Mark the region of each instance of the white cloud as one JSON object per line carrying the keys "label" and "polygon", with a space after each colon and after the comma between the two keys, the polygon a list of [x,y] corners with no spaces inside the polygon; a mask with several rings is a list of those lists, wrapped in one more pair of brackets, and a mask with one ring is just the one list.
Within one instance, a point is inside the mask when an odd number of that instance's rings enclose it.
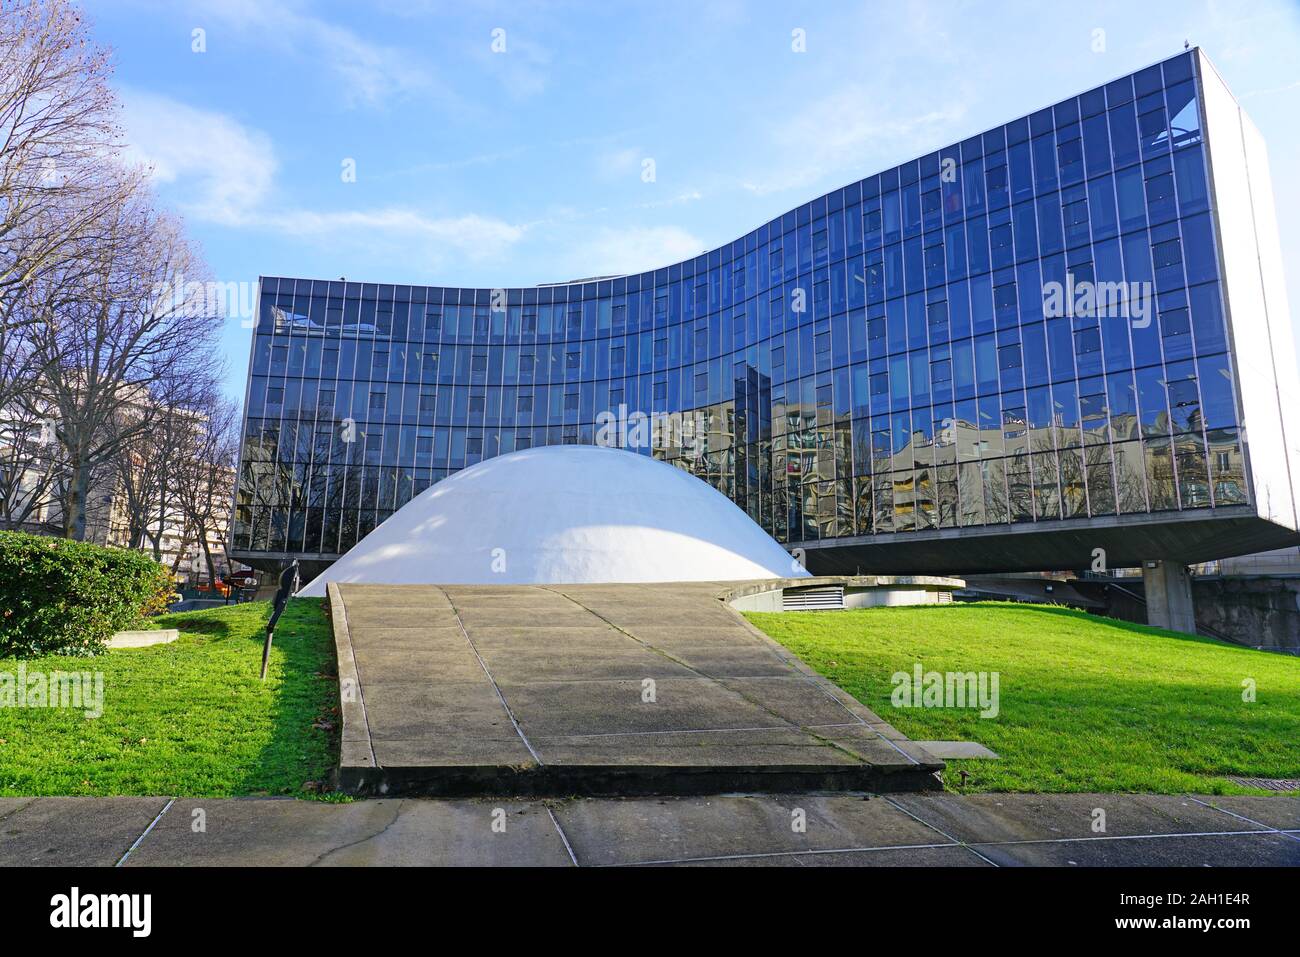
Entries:
{"label": "white cloud", "polygon": [[[347,29],[305,12],[295,0],[195,0],[195,15],[240,32],[242,41],[253,40],[310,63],[313,69],[322,65],[332,70],[343,82],[344,102],[379,105],[390,96],[426,92],[440,88],[434,77],[419,65],[419,61],[408,52],[370,42]],[[209,45],[220,42],[209,28]]]}
{"label": "white cloud", "polygon": [[274,193],[277,162],[269,136],[244,126],[225,114],[201,110],[162,96],[132,90],[124,92],[125,118],[131,155],[152,167],[154,180],[173,192],[181,212],[190,218],[223,226],[276,232],[301,238],[328,238],[357,243],[421,240],[429,244],[431,252],[453,249],[473,259],[494,256],[523,238],[527,227],[476,214],[434,218],[414,209],[392,206],[375,209],[321,211],[277,206]]}
{"label": "white cloud", "polygon": [[706,248],[705,242],[683,229],[673,226],[635,227],[624,229],[600,228],[573,251],[571,271],[576,275],[596,275],[632,273],[662,267],[697,255]]}
{"label": "white cloud", "polygon": [[325,212],[298,210],[270,214],[259,218],[263,225],[294,236],[313,237],[342,234],[351,236],[379,234],[387,238],[422,238],[445,248],[454,248],[472,258],[491,258],[523,238],[527,227],[507,223],[499,219],[472,214],[455,217],[429,217],[411,209],[391,207],[376,210]]}
{"label": "white cloud", "polygon": [[854,85],[831,95],[782,119],[769,133],[779,160],[773,167],[743,182],[745,188],[760,195],[818,184],[827,177],[848,170],[869,170],[873,156],[887,162],[898,162],[947,142],[966,113],[965,103],[954,95],[943,107],[914,111],[874,94],[866,87]]}
{"label": "white cloud", "polygon": [[269,137],[259,131],[248,129],[224,114],[197,109],[168,98],[136,90],[123,91],[124,117],[132,156],[153,168],[155,182],[177,185],[186,197],[181,210],[194,218],[236,226],[265,201],[271,189],[277,164]]}
{"label": "white cloud", "polygon": [[644,151],[637,147],[629,147],[606,150],[595,154],[593,160],[597,174],[606,179],[614,180],[640,176],[642,161],[646,158]]}

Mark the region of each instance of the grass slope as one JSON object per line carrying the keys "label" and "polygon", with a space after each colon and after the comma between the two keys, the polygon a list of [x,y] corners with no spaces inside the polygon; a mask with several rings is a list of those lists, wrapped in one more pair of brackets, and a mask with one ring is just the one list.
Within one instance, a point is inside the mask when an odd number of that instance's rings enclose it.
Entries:
{"label": "grass slope", "polygon": [[[331,631],[321,600],[292,599],[277,627],[267,682],[259,681],[262,640],[270,609],[266,601],[157,617],[152,625],[181,630],[177,642],[141,649],[115,650],[94,658],[43,658],[20,662],[28,671],[103,672],[104,713],[89,719],[83,711],[63,708],[0,708],[0,795],[127,795],[218,796],[304,793],[303,783],[322,780],[335,761],[336,747],[329,726],[315,727],[322,716],[332,723],[337,691],[335,672]],[[16,673],[19,662],[0,658],[0,672]]]}
{"label": "grass slope", "polygon": [[[1256,793],[1225,780],[1225,775],[1300,779],[1300,660],[1050,606],[998,602],[830,612],[752,613],[745,617],[907,735],[916,740],[974,740],[999,753],[1000,761],[952,761],[945,777],[951,789],[963,768],[972,774],[965,791]],[[926,671],[999,672],[1000,714],[983,720],[976,709],[893,707],[891,675],[911,671],[918,661]],[[1257,701],[1244,703],[1242,681],[1255,680]]]}

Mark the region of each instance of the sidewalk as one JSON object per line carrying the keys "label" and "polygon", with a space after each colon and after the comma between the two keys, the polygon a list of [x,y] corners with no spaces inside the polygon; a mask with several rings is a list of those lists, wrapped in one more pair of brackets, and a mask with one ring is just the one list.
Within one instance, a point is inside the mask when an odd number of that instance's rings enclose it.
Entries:
{"label": "sidewalk", "polygon": [[538,800],[373,800],[336,804],[288,799],[0,798],[0,867],[47,865],[83,866],[222,865],[308,866],[429,865],[597,866],[658,864],[817,866],[1133,866],[1300,866],[1300,798],[1127,795],[838,795],[737,795],[672,798]]}

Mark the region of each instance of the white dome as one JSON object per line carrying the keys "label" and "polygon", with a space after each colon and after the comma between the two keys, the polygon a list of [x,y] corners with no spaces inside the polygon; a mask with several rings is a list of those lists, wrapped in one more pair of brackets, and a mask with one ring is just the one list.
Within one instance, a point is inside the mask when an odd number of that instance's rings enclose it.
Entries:
{"label": "white dome", "polygon": [[450,476],[412,499],[300,592],[304,596],[324,596],[326,582],[405,584],[556,584],[739,580],[807,576],[785,550],[732,501],[690,473],[647,456],[612,448],[566,445],[525,450],[489,459]]}

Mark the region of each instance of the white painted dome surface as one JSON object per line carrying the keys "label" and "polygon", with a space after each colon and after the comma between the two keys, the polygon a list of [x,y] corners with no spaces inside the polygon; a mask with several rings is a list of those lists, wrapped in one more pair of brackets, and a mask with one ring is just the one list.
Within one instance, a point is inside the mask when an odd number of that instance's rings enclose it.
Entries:
{"label": "white painted dome surface", "polygon": [[450,476],[414,498],[298,593],[304,596],[324,596],[326,582],[404,584],[549,584],[723,581],[807,576],[790,555],[737,505],[703,481],[674,466],[626,450],[566,444],[526,450],[492,458]]}

